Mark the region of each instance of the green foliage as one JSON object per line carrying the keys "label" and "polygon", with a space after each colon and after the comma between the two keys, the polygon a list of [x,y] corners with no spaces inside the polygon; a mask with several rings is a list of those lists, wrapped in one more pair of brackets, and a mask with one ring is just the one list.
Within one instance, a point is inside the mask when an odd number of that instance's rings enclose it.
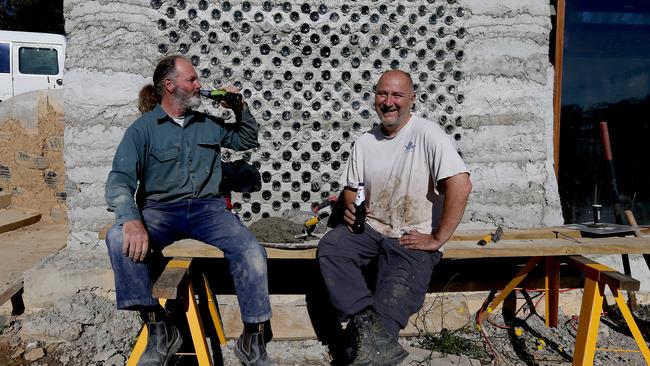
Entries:
{"label": "green foliage", "polygon": [[461,334],[471,332],[470,328],[465,327],[454,331],[450,331],[442,328],[441,332],[436,334],[428,333],[418,338],[417,343],[418,347],[444,354],[457,355],[464,355],[473,359],[477,359],[482,361],[486,360],[490,360],[490,357],[481,344],[462,336]]}
{"label": "green foliage", "polygon": [[0,0],[0,30],[40,32],[64,34],[63,0]]}

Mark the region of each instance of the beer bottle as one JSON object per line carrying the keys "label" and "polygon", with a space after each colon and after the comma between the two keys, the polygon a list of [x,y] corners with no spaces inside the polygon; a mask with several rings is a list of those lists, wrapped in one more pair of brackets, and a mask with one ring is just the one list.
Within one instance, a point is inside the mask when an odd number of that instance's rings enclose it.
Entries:
{"label": "beer bottle", "polygon": [[207,90],[203,89],[199,91],[201,96],[206,97],[213,100],[217,102],[224,101],[227,103],[229,107],[237,109],[241,106],[242,102],[242,95],[237,93],[231,93],[226,91],[222,89],[212,90]]}
{"label": "beer bottle", "polygon": [[364,232],[365,227],[366,207],[364,187],[364,183],[359,183],[357,190],[356,198],[354,203],[355,211],[355,221],[352,226],[352,231],[356,234],[360,234]]}

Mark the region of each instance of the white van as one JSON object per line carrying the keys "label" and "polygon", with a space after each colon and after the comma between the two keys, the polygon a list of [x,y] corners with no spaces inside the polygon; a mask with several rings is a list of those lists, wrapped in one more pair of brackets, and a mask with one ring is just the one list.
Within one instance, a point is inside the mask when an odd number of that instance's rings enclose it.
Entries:
{"label": "white van", "polygon": [[44,33],[5,31],[0,30],[0,102],[14,96],[25,92],[42,89],[54,89],[63,87],[63,77],[66,40],[64,35]]}

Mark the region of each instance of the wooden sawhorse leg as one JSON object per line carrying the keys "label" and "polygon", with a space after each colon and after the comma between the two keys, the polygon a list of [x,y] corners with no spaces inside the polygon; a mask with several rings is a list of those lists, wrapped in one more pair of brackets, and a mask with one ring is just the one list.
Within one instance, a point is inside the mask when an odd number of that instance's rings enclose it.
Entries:
{"label": "wooden sawhorse leg", "polygon": [[542,257],[532,257],[526,264],[499,294],[499,295],[488,304],[487,308],[487,312],[481,312],[481,313],[478,319],[478,323],[482,323],[488,315],[492,313],[497,306],[502,303],[505,299],[512,291],[540,261],[541,261]]}
{"label": "wooden sawhorse leg", "polygon": [[220,345],[225,345],[226,343],[225,335],[223,330],[223,326],[217,304],[216,303],[216,298],[214,297],[205,274],[202,274],[202,277],[205,288],[205,292],[207,299],[207,303],[211,319],[214,327],[217,333],[218,339]]}
{"label": "wooden sawhorse leg", "polygon": [[568,257],[571,261],[582,267],[585,274],[585,284],[576,339],[576,344],[573,357],[573,365],[592,365],[595,357],[596,345],[604,295],[605,283],[609,286],[628,326],[647,364],[650,365],[650,351],[627,305],[618,288],[615,284],[618,277],[622,276],[616,271],[608,267],[581,257]]}
{"label": "wooden sawhorse leg", "polygon": [[550,256],[545,258],[545,290],[546,294],[545,303],[545,320],[547,327],[551,327],[556,328],[558,325],[559,290],[560,280],[560,275],[559,260],[555,257]]}
{"label": "wooden sawhorse leg", "polygon": [[[545,278],[546,306],[545,310],[546,316],[546,325],[550,327],[557,327],[558,321],[559,291],[559,281],[560,277],[559,270],[559,265],[560,261],[554,256],[544,257],[545,263]],[[479,324],[484,321],[488,314],[491,314],[498,305],[502,303],[505,299],[512,291],[528,274],[532,270],[539,264],[543,257],[532,257],[526,264],[491,303],[487,306],[487,314],[482,312],[479,318]]]}
{"label": "wooden sawhorse leg", "polygon": [[[172,259],[166,267],[165,271],[169,270],[185,269],[182,285],[179,287],[182,299],[185,306],[185,313],[195,351],[199,366],[212,366],[213,362],[208,347],[204,326],[199,311],[198,304],[192,282],[187,275],[191,263],[191,259]],[[206,301],[212,321],[212,325],[214,326],[221,345],[226,343],[221,321],[213,296],[206,277],[202,273],[203,284],[205,287],[205,299],[202,295],[198,301]],[[126,366],[135,366],[146,347],[148,334],[147,327],[143,326]],[[166,299],[159,299],[161,306],[165,307]]]}
{"label": "wooden sawhorse leg", "polygon": [[583,298],[579,319],[578,332],[576,338],[576,344],[573,356],[573,365],[592,365],[595,354],[595,348],[603,302],[603,295],[605,284],[589,278],[585,278]]}

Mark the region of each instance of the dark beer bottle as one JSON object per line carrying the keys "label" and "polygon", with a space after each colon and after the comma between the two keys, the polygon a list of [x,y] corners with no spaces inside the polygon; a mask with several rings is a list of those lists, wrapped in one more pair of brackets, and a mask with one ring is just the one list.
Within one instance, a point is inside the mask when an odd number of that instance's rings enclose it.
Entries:
{"label": "dark beer bottle", "polygon": [[209,90],[202,89],[199,92],[201,96],[206,97],[213,100],[217,102],[225,101],[229,107],[237,109],[241,106],[242,102],[242,95],[238,93],[230,93],[223,89]]}
{"label": "dark beer bottle", "polygon": [[360,234],[364,232],[365,227],[366,207],[364,187],[364,183],[359,183],[357,190],[356,198],[354,203],[355,211],[355,220],[352,226],[353,233]]}

